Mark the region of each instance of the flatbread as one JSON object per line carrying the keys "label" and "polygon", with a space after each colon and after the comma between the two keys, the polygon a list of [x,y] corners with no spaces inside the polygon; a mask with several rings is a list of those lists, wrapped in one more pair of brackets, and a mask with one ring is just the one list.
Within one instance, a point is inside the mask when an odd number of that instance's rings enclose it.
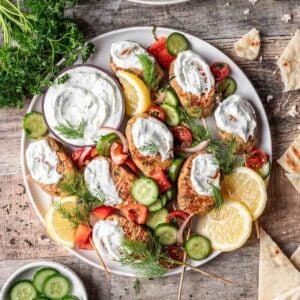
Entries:
{"label": "flatbread", "polygon": [[261,44],[259,32],[256,28],[253,28],[239,40],[234,44],[234,46],[236,53],[238,57],[245,58],[249,60],[253,60],[254,59],[258,56],[260,48],[260,44]]}
{"label": "flatbread", "polygon": [[259,292],[258,300],[271,300],[276,297],[295,288],[300,286],[300,273],[293,265],[290,261],[283,253],[278,246],[264,230],[260,228],[260,251],[259,274]]}
{"label": "flatbread", "polygon": [[292,143],[286,151],[277,162],[289,173],[294,174],[300,174],[300,134]]}
{"label": "flatbread", "polygon": [[300,30],[298,29],[293,37],[290,41],[287,46],[284,50],[277,62],[277,64],[280,69],[281,74],[283,83],[284,83],[285,87],[284,91],[288,91],[300,89]]}
{"label": "flatbread", "polygon": [[296,268],[300,271],[300,246],[298,246],[298,247],[294,253],[292,255],[290,259]]}
{"label": "flatbread", "polygon": [[272,299],[275,300],[300,300],[300,286],[297,287],[292,289]]}
{"label": "flatbread", "polygon": [[286,175],[289,180],[293,185],[299,194],[300,192],[300,174],[287,174],[286,172]]}

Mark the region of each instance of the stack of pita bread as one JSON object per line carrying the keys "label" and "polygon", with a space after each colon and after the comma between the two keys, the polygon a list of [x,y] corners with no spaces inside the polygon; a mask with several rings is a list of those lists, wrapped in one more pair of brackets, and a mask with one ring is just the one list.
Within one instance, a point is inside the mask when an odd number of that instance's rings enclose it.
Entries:
{"label": "stack of pita bread", "polygon": [[291,261],[286,257],[278,246],[264,230],[260,228],[260,251],[259,274],[259,292],[258,300],[300,300],[300,246],[291,257]]}
{"label": "stack of pita bread", "polygon": [[293,142],[290,146],[278,161],[277,161],[287,173],[286,174],[287,177],[294,186],[298,192],[299,194],[300,192],[300,134]]}

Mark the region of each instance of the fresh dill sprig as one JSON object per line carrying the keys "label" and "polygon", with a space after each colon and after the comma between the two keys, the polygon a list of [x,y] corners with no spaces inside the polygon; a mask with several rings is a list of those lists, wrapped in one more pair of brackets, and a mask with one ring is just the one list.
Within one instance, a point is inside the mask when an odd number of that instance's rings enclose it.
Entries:
{"label": "fresh dill sprig", "polygon": [[57,84],[62,84],[66,82],[70,77],[70,75],[66,73],[67,74],[65,74],[62,76],[58,78],[57,79]]}
{"label": "fresh dill sprig", "polygon": [[139,150],[139,151],[148,153],[150,155],[156,155],[159,151],[159,147],[155,144],[153,142],[149,142],[147,143],[143,146],[138,148]]}
{"label": "fresh dill sprig", "polygon": [[133,288],[135,292],[135,295],[139,295],[140,293],[140,281],[137,277],[133,284]]}
{"label": "fresh dill sprig", "polygon": [[147,54],[139,54],[138,57],[142,65],[143,73],[143,78],[145,82],[148,87],[153,88],[157,85],[157,71],[155,62],[153,62]]}
{"label": "fresh dill sprig", "polygon": [[211,189],[212,189],[214,201],[215,206],[214,206],[216,210],[220,210],[220,209],[224,203],[224,199],[221,193],[221,190],[216,186],[212,184],[210,184]]}
{"label": "fresh dill sprig", "polygon": [[61,124],[61,123],[53,128],[67,138],[74,139],[79,139],[84,137],[84,132],[87,124],[86,121],[82,120],[80,123],[76,124],[72,124],[68,121],[67,120],[67,125]]}

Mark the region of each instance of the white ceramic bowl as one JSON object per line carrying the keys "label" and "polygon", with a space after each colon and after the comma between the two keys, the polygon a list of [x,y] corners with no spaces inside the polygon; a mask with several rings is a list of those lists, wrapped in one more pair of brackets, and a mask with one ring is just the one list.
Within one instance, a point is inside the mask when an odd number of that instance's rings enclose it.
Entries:
{"label": "white ceramic bowl", "polygon": [[56,269],[60,273],[69,279],[72,287],[71,294],[75,295],[81,300],[88,300],[88,296],[86,290],[82,281],[75,272],[68,267],[62,264],[54,262],[48,261],[38,261],[40,262],[35,262],[27,264],[23,266],[14,272],[7,280],[4,285],[0,294],[0,300],[9,300],[9,292],[15,282],[26,279],[28,280],[32,280],[35,273],[38,270],[45,267],[50,267]]}

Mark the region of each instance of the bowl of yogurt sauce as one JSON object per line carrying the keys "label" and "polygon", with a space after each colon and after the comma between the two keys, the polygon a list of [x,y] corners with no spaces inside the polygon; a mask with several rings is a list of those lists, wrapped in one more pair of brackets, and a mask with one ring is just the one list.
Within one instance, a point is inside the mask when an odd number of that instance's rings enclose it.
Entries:
{"label": "bowl of yogurt sauce", "polygon": [[61,141],[75,147],[92,146],[96,144],[100,136],[103,135],[103,127],[119,128],[123,120],[125,103],[122,90],[118,82],[110,75],[105,71],[97,66],[85,64],[86,65],[76,65],[63,70],[48,89],[44,95],[43,104],[43,111],[45,120],[52,133]]}

